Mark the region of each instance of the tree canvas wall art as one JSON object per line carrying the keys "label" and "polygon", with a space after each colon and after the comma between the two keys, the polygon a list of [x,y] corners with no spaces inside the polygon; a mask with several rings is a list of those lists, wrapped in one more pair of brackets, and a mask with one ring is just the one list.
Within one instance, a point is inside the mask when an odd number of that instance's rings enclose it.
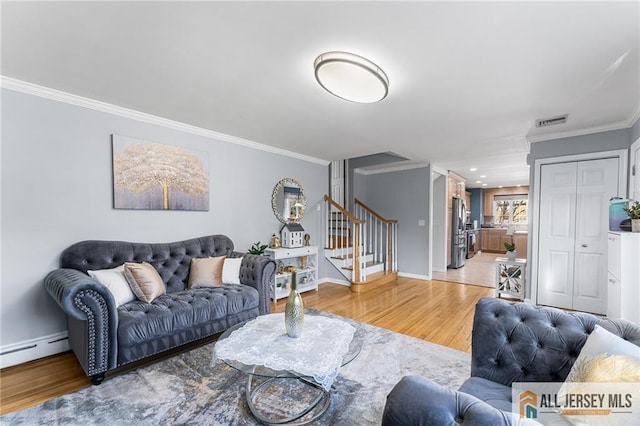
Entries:
{"label": "tree canvas wall art", "polygon": [[114,209],[185,210],[209,211],[209,177],[207,153],[176,146],[116,135],[113,135],[113,161]]}

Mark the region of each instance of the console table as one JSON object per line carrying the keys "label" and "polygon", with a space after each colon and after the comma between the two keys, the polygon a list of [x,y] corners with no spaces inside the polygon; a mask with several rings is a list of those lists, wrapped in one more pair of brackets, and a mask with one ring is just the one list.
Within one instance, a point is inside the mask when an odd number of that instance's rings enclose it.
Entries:
{"label": "console table", "polygon": [[270,290],[270,298],[275,301],[288,296],[290,289],[290,283],[292,275],[289,269],[293,267],[296,269],[297,283],[297,291],[302,292],[318,289],[318,246],[305,246],[296,248],[270,248],[265,250],[265,255],[276,261],[277,268],[274,282]]}
{"label": "console table", "polygon": [[496,271],[496,286],[495,291],[498,298],[502,295],[505,295],[519,299],[524,301],[525,295],[526,271],[526,259],[516,259],[512,261],[505,257],[499,257],[495,259]]}

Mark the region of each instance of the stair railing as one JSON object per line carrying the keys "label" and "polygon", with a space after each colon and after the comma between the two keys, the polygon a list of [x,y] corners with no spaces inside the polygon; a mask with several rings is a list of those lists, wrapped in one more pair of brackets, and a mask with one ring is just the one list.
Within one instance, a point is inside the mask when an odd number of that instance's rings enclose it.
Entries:
{"label": "stair railing", "polygon": [[366,223],[364,235],[369,245],[365,247],[365,251],[372,253],[376,262],[384,262],[386,271],[393,272],[398,270],[397,263],[397,220],[387,219],[383,217],[358,199],[356,197],[354,201],[355,209],[355,216],[361,219]]}
{"label": "stair railing", "polygon": [[[324,194],[324,200],[330,208],[324,208],[325,212],[326,223],[328,223],[328,232],[325,247],[334,250],[338,250],[341,256],[349,256],[349,247],[353,257],[353,265],[352,282],[357,283],[366,281],[365,259],[362,255],[360,247],[365,247],[367,242],[366,237],[363,231],[365,221],[356,217],[345,209],[330,197]],[[339,218],[334,220],[335,216]]]}

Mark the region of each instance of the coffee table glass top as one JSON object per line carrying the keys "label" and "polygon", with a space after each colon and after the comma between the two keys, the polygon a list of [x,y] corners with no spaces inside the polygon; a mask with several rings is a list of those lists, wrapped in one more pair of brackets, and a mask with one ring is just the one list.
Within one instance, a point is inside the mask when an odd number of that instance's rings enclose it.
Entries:
{"label": "coffee table glass top", "polygon": [[[361,329],[352,326],[342,320],[305,313],[305,327],[314,328],[314,322],[322,321],[320,334],[338,333],[336,327],[341,328],[345,327],[354,329],[352,337],[340,360],[338,368],[349,363],[357,357],[363,347],[364,333]],[[267,367],[260,362],[246,364],[235,359],[219,357],[217,352],[215,358],[220,358],[228,365],[246,374],[265,377],[294,378],[309,377],[308,375],[299,373],[293,369],[275,369]],[[295,352],[298,343],[303,344],[305,329],[304,327],[300,338],[291,338],[287,336],[284,327],[284,314],[271,314],[263,317],[270,317],[267,322],[274,324],[278,328],[281,321],[282,330],[274,331],[273,345],[284,343]],[[235,331],[239,330],[254,319],[249,321],[238,324],[228,329],[220,336],[216,345],[220,342],[230,338]],[[327,355],[332,355],[335,348],[323,347],[318,351]],[[264,356],[266,360],[270,355],[268,349]],[[332,322],[327,324],[327,320]]]}

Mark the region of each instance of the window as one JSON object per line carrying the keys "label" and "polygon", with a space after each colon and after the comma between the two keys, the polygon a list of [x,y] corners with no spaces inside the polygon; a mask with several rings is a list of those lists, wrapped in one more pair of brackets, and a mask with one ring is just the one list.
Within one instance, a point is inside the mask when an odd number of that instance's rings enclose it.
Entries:
{"label": "window", "polygon": [[522,197],[524,195],[515,195],[513,196],[495,196],[494,201],[494,209],[495,223],[503,225],[518,224],[527,224],[528,218],[527,203],[527,199]]}

